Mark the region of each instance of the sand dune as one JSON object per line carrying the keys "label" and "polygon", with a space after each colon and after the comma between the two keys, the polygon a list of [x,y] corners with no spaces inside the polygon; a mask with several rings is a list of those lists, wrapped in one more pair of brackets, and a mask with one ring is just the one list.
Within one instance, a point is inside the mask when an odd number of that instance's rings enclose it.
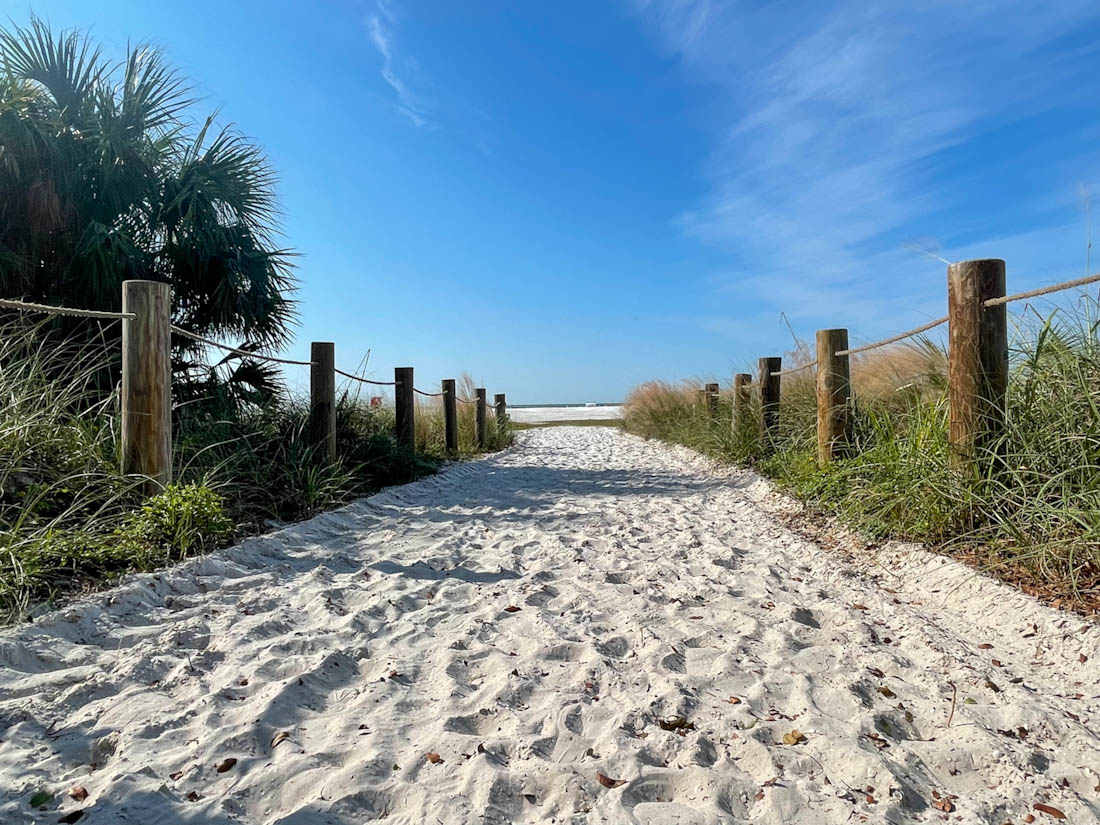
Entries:
{"label": "sand dune", "polygon": [[[1060,810],[1075,824],[1100,820],[1100,655],[1096,625],[1048,608],[949,561],[898,545],[879,551],[869,574],[789,533],[772,514],[787,504],[751,473],[720,473],[690,454],[603,429],[560,428],[522,433],[517,447],[160,574],[143,576],[28,625],[0,632],[0,822],[49,822],[80,808],[86,823],[394,823],[759,823],[938,822],[1022,823],[1038,803]],[[41,814],[27,804],[40,788],[60,794]],[[74,784],[88,790],[83,803],[64,796]]]}

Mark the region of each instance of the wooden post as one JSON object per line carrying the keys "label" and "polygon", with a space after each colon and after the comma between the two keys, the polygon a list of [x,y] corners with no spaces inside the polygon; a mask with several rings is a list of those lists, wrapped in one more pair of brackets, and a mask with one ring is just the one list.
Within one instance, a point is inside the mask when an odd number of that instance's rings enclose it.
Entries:
{"label": "wooden post", "polygon": [[311,442],[329,462],[336,459],[336,419],[334,346],[333,342],[311,342],[310,394],[311,400],[309,430]]}
{"label": "wooden post", "polygon": [[1005,262],[999,258],[952,263],[948,268],[949,353],[948,376],[949,400],[949,436],[953,466],[961,469],[972,466],[982,452],[996,448],[1006,426],[1006,396],[1008,377],[1007,313],[1005,305],[983,308],[984,301],[1006,295]]}
{"label": "wooden post", "polygon": [[127,280],[122,284],[122,311],[136,316],[122,320],[121,438],[122,464],[124,473],[146,475],[151,480],[145,484],[146,494],[153,494],[163,485],[172,483],[171,432],[171,360],[170,351],[171,303],[170,286],[166,283],[143,280]]}
{"label": "wooden post", "polygon": [[779,420],[780,388],[780,376],[776,374],[782,370],[782,357],[765,357],[758,360],[758,382],[760,387],[761,409],[761,431],[765,448],[773,443],[777,435]]}
{"label": "wooden post", "polygon": [[507,414],[506,393],[494,394],[495,413],[498,433],[502,433],[508,422]]}
{"label": "wooden post", "polygon": [[480,450],[485,450],[487,439],[487,414],[486,391],[484,388],[475,388],[476,408],[476,447]]}
{"label": "wooden post", "polygon": [[750,403],[751,379],[751,374],[735,374],[733,381],[733,405],[732,426],[735,432],[740,430],[742,424],[746,419],[747,411]]}
{"label": "wooden post", "polygon": [[818,464],[823,466],[846,454],[850,446],[851,434],[850,398],[851,390],[849,356],[835,354],[848,348],[848,331],[844,329],[824,329],[816,332],[817,374],[816,391]]}
{"label": "wooden post", "polygon": [[454,379],[443,379],[442,384],[445,430],[445,444],[447,452],[454,453],[458,451],[458,435],[456,389],[456,383]]}
{"label": "wooden post", "polygon": [[415,409],[414,386],[414,371],[412,367],[396,367],[395,372],[395,423],[396,437],[399,444],[411,450],[415,450]]}
{"label": "wooden post", "polygon": [[719,383],[707,383],[705,386],[705,391],[707,411],[711,418],[716,417],[718,408],[719,394]]}

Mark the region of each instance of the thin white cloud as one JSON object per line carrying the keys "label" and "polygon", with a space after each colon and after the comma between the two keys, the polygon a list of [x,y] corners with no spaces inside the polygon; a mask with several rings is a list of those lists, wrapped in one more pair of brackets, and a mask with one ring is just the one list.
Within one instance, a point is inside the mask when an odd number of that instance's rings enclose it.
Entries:
{"label": "thin white cloud", "polygon": [[[721,2],[717,0],[634,0],[634,6],[665,53],[679,62],[687,78],[706,92],[713,148],[703,167],[711,192],[678,221],[686,233],[730,253],[730,278],[746,296],[809,320],[833,311],[852,323],[885,324],[909,317],[914,309],[942,301],[943,266],[902,246],[906,240],[951,234],[957,227],[936,216],[949,208],[953,179],[937,171],[947,148],[979,145],[991,131],[1063,103],[1091,87],[1072,51],[1053,45],[1098,11],[1090,1],[1035,4],[1017,0],[936,0],[910,5],[843,0],[827,4]],[[1085,181],[1100,170],[1083,168],[1076,172]],[[1063,202],[1072,209],[1075,194],[1069,185]],[[978,224],[970,229],[994,235],[998,230]],[[1019,204],[1021,211],[1039,213],[1039,205]],[[962,251],[948,248],[943,256],[956,259]]]}
{"label": "thin white cloud", "polygon": [[382,58],[381,76],[397,95],[396,108],[417,126],[422,127],[429,125],[427,114],[428,103],[426,99],[415,93],[396,71],[395,64],[393,29],[396,23],[396,17],[391,4],[385,0],[378,0],[376,7],[378,12],[369,16],[367,22],[370,39]]}

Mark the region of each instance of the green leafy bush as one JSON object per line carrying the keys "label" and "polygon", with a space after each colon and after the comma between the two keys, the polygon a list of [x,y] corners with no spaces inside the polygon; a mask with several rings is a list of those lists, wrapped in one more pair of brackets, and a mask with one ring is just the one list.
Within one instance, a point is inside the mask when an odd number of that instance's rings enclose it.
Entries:
{"label": "green leafy bush", "polygon": [[227,543],[233,532],[233,522],[224,512],[221,497],[211,489],[194,483],[170,486],[148,499],[139,509],[128,516],[115,534],[121,545],[133,548],[135,558],[142,558],[145,551],[152,554],[147,561],[157,558],[162,561],[178,560],[190,555],[207,552]]}

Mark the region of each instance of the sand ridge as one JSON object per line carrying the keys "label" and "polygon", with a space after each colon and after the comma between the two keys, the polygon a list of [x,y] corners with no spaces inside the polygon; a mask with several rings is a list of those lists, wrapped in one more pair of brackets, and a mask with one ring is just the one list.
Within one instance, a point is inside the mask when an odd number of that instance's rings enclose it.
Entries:
{"label": "sand ridge", "polygon": [[[566,427],[520,433],[516,447],[158,574],[144,575],[24,626],[0,631],[0,822],[48,822],[81,807],[84,823],[249,823],[305,825],[365,823],[758,823],[927,822],[1022,822],[1035,803],[1053,806],[1074,822],[1100,822],[1100,655],[1096,625],[1037,603],[950,560],[897,544],[880,550],[870,569],[859,569],[787,531],[772,515],[786,501],[752,473],[717,471],[695,455],[606,429]],[[61,794],[45,814],[30,809],[28,797],[42,788]],[[83,803],[63,796],[73,784],[88,789]]]}

